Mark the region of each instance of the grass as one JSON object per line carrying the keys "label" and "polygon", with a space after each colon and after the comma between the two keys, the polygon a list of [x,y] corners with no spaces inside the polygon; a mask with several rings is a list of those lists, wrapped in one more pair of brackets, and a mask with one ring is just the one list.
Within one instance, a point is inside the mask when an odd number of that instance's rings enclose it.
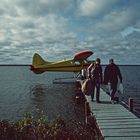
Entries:
{"label": "grass", "polygon": [[33,118],[29,112],[26,112],[23,117],[23,119],[16,121],[18,122],[13,123],[9,122],[10,121],[4,120],[0,121],[0,140],[94,140],[99,139],[99,136],[97,131],[95,128],[95,126],[94,121],[87,125],[79,123],[76,124],[77,126],[75,131],[68,129],[70,128],[63,119],[59,118],[51,122],[49,122],[47,117],[43,115],[42,117],[36,120]]}

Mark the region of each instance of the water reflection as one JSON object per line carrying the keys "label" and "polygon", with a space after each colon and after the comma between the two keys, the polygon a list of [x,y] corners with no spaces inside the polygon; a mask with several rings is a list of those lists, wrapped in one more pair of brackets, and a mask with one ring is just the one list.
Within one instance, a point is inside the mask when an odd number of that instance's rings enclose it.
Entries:
{"label": "water reflection", "polygon": [[43,84],[37,84],[31,87],[30,88],[30,103],[34,118],[38,118],[42,116],[42,114],[47,116],[50,121],[60,117],[65,120],[70,124],[72,123],[72,120],[76,121],[83,120],[83,115],[81,114],[84,114],[79,107],[76,107],[73,99],[75,92],[74,94],[73,86],[71,85],[58,85],[60,84],[50,86]]}
{"label": "water reflection", "polygon": [[35,95],[33,96],[35,100],[36,99],[40,99],[45,96],[45,93],[46,89],[45,85],[41,84],[37,84],[39,85],[35,85],[31,90],[31,94]]}
{"label": "water reflection", "polygon": [[39,115],[46,114],[46,103],[47,91],[47,87],[45,85],[41,84],[38,84],[36,85],[32,87],[31,87],[30,91],[31,99],[31,103],[35,109],[34,114],[34,116],[38,118],[39,117],[41,116]]}

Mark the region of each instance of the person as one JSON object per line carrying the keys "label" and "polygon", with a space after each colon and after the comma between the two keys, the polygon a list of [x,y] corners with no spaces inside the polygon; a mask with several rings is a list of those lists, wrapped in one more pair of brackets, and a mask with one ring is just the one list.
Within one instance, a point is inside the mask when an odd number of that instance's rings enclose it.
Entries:
{"label": "person", "polygon": [[119,78],[121,84],[122,82],[122,77],[119,67],[115,64],[113,59],[111,59],[110,58],[109,63],[106,67],[104,71],[104,84],[106,84],[110,83],[110,91],[111,101],[113,105],[115,102],[115,97],[114,97],[117,90],[118,78]]}
{"label": "person", "polygon": [[93,91],[91,79],[87,78],[89,79],[85,79],[82,85],[81,89],[84,94],[88,96],[92,96],[91,95]]}
{"label": "person", "polygon": [[92,86],[93,90],[91,91],[93,91],[91,95],[91,100],[93,101],[94,100],[94,96],[95,88],[96,86],[96,102],[98,103],[102,102],[100,100],[100,85],[102,82],[102,68],[100,64],[101,62],[100,58],[97,58],[95,62],[96,63],[93,63],[89,66],[87,70],[88,70],[88,76],[91,80],[92,82]]}

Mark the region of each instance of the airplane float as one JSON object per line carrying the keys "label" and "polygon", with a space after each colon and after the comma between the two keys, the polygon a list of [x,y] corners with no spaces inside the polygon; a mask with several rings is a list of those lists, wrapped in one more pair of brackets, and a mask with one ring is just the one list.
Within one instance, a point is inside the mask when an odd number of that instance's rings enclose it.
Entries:
{"label": "airplane float", "polygon": [[74,58],[72,59],[65,60],[54,62],[49,62],[44,60],[39,54],[35,53],[33,57],[31,68],[32,71],[37,74],[40,74],[46,71],[52,71],[69,72],[79,72],[83,69],[86,69],[90,64],[96,62],[94,61],[90,61],[86,59],[94,53],[91,51],[82,51],[80,52],[79,52],[75,54],[74,53]]}

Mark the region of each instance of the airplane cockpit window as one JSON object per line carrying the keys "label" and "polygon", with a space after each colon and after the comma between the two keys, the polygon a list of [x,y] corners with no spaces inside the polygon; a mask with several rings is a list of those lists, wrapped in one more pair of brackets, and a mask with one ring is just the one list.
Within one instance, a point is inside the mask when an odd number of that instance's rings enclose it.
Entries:
{"label": "airplane cockpit window", "polygon": [[80,65],[80,62],[79,61],[75,61],[74,64],[76,65]]}

